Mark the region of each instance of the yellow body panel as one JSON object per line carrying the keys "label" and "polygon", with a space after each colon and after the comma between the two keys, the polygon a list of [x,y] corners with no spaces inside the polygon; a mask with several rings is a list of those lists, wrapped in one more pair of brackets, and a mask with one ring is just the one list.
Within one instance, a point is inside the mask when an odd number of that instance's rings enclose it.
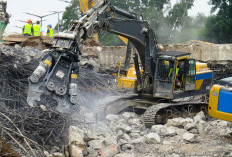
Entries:
{"label": "yellow body panel", "polygon": [[77,79],[78,75],[77,77],[77,74],[71,74],[71,78],[73,79]]}
{"label": "yellow body panel", "polygon": [[208,67],[207,63],[196,62],[196,71],[199,72],[209,71],[210,69]]}
{"label": "yellow body panel", "polygon": [[128,42],[128,39],[122,36],[118,35],[118,36],[127,46]]}
{"label": "yellow body panel", "polygon": [[181,56],[183,57],[178,57],[177,60],[182,60],[190,58],[189,56]]}
{"label": "yellow body panel", "polygon": [[[130,68],[127,73],[126,77],[120,77],[119,75],[118,80],[118,87],[121,88],[135,89],[137,85],[137,78],[134,64],[133,67]],[[141,68],[140,71],[142,73],[144,72]]]}
{"label": "yellow body panel", "polygon": [[232,122],[232,114],[219,111],[218,112],[218,107],[219,97],[220,89],[223,87],[219,85],[214,85],[211,89],[210,93],[209,102],[208,111],[209,115],[215,118],[228,121]]}
{"label": "yellow body panel", "polygon": [[50,67],[52,63],[47,59],[43,62],[49,67]]}
{"label": "yellow body panel", "polygon": [[202,85],[204,80],[196,80],[196,90],[200,90],[200,89]]}
{"label": "yellow body panel", "polygon": [[99,40],[99,38],[98,34],[95,34],[94,37],[98,43]]}
{"label": "yellow body panel", "polygon": [[[206,63],[196,62],[196,75],[206,73],[212,72],[208,67],[208,65]],[[200,80],[196,80],[196,90],[200,90],[202,85],[204,81],[204,79]]]}
{"label": "yellow body panel", "polygon": [[91,1],[91,3],[89,6],[89,0],[79,0],[80,7],[80,11],[84,14],[90,9],[92,9],[88,7],[90,6],[92,7],[97,3],[95,1]]}
{"label": "yellow body panel", "polygon": [[87,12],[86,11],[88,10],[88,0],[79,0],[80,8],[80,10],[83,14]]}
{"label": "yellow body panel", "polygon": [[[131,78],[137,78],[134,64],[133,67],[132,67],[128,70],[127,75],[126,77]],[[141,73],[143,73],[143,70],[140,70]]]}
{"label": "yellow body panel", "polygon": [[134,78],[120,77],[118,80],[118,87],[120,88],[135,89],[135,88],[137,84],[137,80],[138,79]]}
{"label": "yellow body panel", "polygon": [[[118,72],[118,88],[133,89],[135,89],[137,85],[137,78],[136,74],[135,65],[134,65],[130,68],[129,69],[127,72],[127,73],[125,77],[120,76],[120,74],[122,62],[125,58],[126,57],[122,57],[120,61],[120,64]],[[144,72],[141,68],[140,70],[141,74]]]}

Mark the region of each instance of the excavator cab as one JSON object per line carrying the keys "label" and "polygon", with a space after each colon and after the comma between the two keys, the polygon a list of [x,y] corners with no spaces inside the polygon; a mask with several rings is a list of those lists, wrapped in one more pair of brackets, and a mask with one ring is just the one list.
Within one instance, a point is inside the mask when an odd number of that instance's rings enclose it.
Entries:
{"label": "excavator cab", "polygon": [[[202,73],[202,71],[196,70],[199,69],[199,63],[189,57],[191,53],[179,52],[175,52],[171,51],[169,52],[162,52],[158,53],[158,57],[157,61],[156,72],[154,82],[153,96],[155,97],[169,99],[181,98],[189,96],[198,95],[199,95],[199,93],[203,94],[208,92],[212,81],[212,71],[211,71],[206,67],[203,72],[204,72],[205,72],[204,76],[200,77]],[[208,80],[206,81],[204,83],[204,80]]]}
{"label": "excavator cab", "polygon": [[157,66],[157,70],[155,78],[155,84],[154,93],[154,97],[156,97],[167,98],[172,99],[173,95],[173,88],[175,72],[176,69],[175,64],[176,64],[174,59],[168,56],[163,56],[159,58],[158,59]]}

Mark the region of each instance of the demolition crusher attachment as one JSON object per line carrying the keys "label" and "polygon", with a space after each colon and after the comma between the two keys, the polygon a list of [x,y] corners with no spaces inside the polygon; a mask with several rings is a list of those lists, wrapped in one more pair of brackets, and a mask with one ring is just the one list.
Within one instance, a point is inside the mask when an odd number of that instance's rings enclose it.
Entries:
{"label": "demolition crusher attachment", "polygon": [[43,105],[49,109],[56,110],[60,112],[64,112],[66,113],[72,111],[77,111],[79,106],[78,107],[77,78],[79,70],[78,61],[78,57],[72,53],[68,53],[63,51],[59,51],[54,49],[47,55],[43,58],[39,65],[29,78],[29,87],[27,101],[30,106],[39,106]]}

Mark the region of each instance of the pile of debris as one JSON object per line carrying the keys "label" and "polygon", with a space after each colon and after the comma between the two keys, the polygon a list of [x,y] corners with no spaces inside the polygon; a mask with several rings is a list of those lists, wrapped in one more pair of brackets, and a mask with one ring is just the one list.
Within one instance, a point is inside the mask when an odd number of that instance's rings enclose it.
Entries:
{"label": "pile of debris", "polygon": [[208,66],[211,70],[213,70],[214,75],[214,79],[215,83],[218,83],[218,81],[224,78],[231,77],[232,75],[232,68],[231,70],[232,64],[232,60],[224,60],[220,61],[214,60],[216,61],[208,61],[206,62]]}
{"label": "pile of debris", "polygon": [[[64,144],[68,142],[66,137],[67,133],[67,129],[71,124],[73,125],[71,118],[67,115],[62,114],[52,111],[45,111],[40,108],[22,107],[24,108],[14,109],[10,107],[6,107],[3,102],[0,105],[0,129],[1,133],[0,135],[3,140],[7,142],[13,150],[22,155],[33,156],[47,156],[44,154],[44,150],[50,150],[50,152],[59,152]],[[1,156],[9,152],[1,152]]]}
{"label": "pile of debris", "polygon": [[143,117],[135,114],[126,112],[120,115],[109,115],[105,117],[103,113],[105,104],[112,101],[110,96],[121,96],[115,89],[116,83],[114,76],[108,74],[100,70],[101,66],[98,62],[96,54],[88,55],[83,55],[80,72],[78,86],[79,87],[81,110],[79,114],[67,115],[48,110],[43,106],[35,108],[29,108],[26,102],[28,83],[28,78],[39,63],[40,59],[47,54],[47,50],[40,51],[34,47],[24,47],[17,44],[13,46],[0,46],[0,53],[0,133],[0,156],[6,155],[6,153],[14,154],[14,156],[51,156],[95,157],[99,156],[112,157],[122,157],[177,156],[232,156],[231,152],[232,150],[231,142],[232,124],[228,122],[206,118],[203,112],[198,113],[195,117],[169,119],[166,125],[155,125],[150,128],[144,127]]}
{"label": "pile of debris", "polygon": [[155,125],[150,128],[145,128],[143,122],[142,118],[134,113],[128,113],[126,112],[120,115],[109,115],[105,118],[108,120],[108,125],[111,130],[110,132],[94,132],[73,126],[69,130],[69,146],[65,148],[67,157],[67,153],[72,156],[101,157],[142,157],[159,156],[166,157],[173,156],[177,157],[184,156],[202,156],[206,157],[219,156],[231,156],[232,147],[231,142],[232,125],[231,123],[219,120],[210,120],[208,121],[203,112],[198,113],[195,117],[189,118],[177,118],[171,119],[164,125]]}
{"label": "pile of debris", "polygon": [[24,47],[28,46],[33,47],[36,49],[40,49],[41,50],[51,47],[53,44],[53,38],[44,36],[43,37],[39,37],[18,35],[11,35],[3,38],[3,43],[4,45],[8,45],[13,46],[17,44],[20,44],[20,46]]}
{"label": "pile of debris", "polygon": [[[53,44],[54,38],[49,37],[45,36],[38,37],[34,36],[28,36],[20,35],[14,34],[16,35],[10,35],[1,39],[3,40],[3,44],[6,45],[15,46],[17,44],[23,47],[29,46],[30,47],[35,47],[33,48],[38,49],[42,50],[47,48],[51,48]],[[84,46],[100,46],[102,45],[98,42],[97,42],[95,38],[89,38],[84,42]]]}
{"label": "pile of debris", "polygon": [[48,52],[46,51],[41,51],[30,47],[26,47],[22,48],[21,46],[17,45],[13,46],[15,47],[8,46],[4,46],[0,47],[0,71],[1,75],[0,76],[0,80],[1,100],[4,100],[5,105],[18,106],[23,106],[27,105],[26,100],[25,102],[27,95],[27,90],[28,78],[37,66],[39,62],[40,58],[41,58]]}
{"label": "pile of debris", "polygon": [[[54,153],[57,155],[62,151],[62,146],[67,144],[68,140],[67,139],[68,129],[70,125],[75,125],[84,126],[89,125],[89,122],[83,119],[81,115],[75,116],[78,114],[69,115],[58,113],[54,111],[48,110],[43,106],[35,108],[29,107],[26,101],[28,88],[28,78],[36,67],[37,67],[41,58],[47,54],[48,50],[39,50],[32,47],[21,47],[19,44],[14,46],[1,46],[0,49],[0,96],[0,137],[1,143],[0,148],[0,157],[8,153],[13,153],[18,154],[16,156],[24,155],[29,156],[48,156],[49,153]],[[80,98],[79,102],[83,107],[81,108],[89,108],[86,110],[92,110],[99,99],[116,92],[111,84],[112,76],[96,73],[89,65],[83,64],[80,70],[80,79],[78,83]]]}
{"label": "pile of debris", "polygon": [[8,46],[4,46],[0,47],[0,92],[0,133],[1,131],[0,138],[1,142],[0,157],[13,152],[14,156],[26,155],[29,156],[46,156],[43,150],[51,150],[51,152],[59,151],[65,143],[67,135],[67,128],[74,123],[68,115],[61,114],[54,111],[47,110],[43,110],[40,108],[32,108],[28,106],[26,101],[28,85],[28,78],[37,66],[40,59],[48,52],[38,50],[31,47],[22,47],[16,44],[14,47]]}

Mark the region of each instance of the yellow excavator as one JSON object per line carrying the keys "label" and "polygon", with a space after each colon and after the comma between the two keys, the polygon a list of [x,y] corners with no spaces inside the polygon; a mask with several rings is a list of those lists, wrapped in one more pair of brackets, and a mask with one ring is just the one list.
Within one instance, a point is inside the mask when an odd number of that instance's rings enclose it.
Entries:
{"label": "yellow excavator", "polygon": [[[231,78],[227,78],[223,79],[218,83],[220,84],[215,85],[211,88],[209,102],[208,111],[209,115],[215,118],[232,122],[232,103],[229,101],[232,100],[232,76]],[[137,79],[136,75],[135,66],[131,67],[126,73],[126,76],[120,76],[120,72],[123,59],[124,61],[126,57],[123,57],[120,62],[120,64],[118,74],[118,85],[119,89],[124,89],[131,90],[129,89],[135,90],[137,85]],[[84,14],[95,5],[97,1],[91,0],[79,0],[80,4],[80,11]],[[196,74],[202,73],[202,72],[205,68],[206,72],[208,69],[206,64],[202,64],[198,62],[196,64]],[[196,89],[200,89],[200,87],[202,83],[202,78],[201,80],[197,80],[196,87]],[[126,38],[119,36],[126,44],[128,44],[128,40]],[[98,40],[98,36],[99,35],[95,34],[95,39]],[[143,73],[143,70],[140,70],[141,73]],[[195,41],[198,42],[200,41]]]}
{"label": "yellow excavator", "polygon": [[[154,31],[147,21],[144,20],[139,14],[128,12],[113,6],[109,0],[99,0],[92,8],[87,10],[79,20],[72,20],[67,30],[56,35],[54,39],[54,43],[53,47],[45,57],[41,61],[39,65],[29,78],[29,87],[27,101],[29,105],[36,106],[43,105],[55,110],[62,112],[70,112],[70,110],[74,110],[74,106],[79,106],[78,97],[78,83],[79,65],[83,43],[86,39],[94,36],[94,33],[103,30],[122,36],[128,39],[128,47],[125,60],[125,67],[129,67],[130,57],[133,56],[134,66],[136,78],[136,83],[134,86],[136,93],[126,98],[120,103],[113,103],[104,110],[108,113],[115,111],[120,112],[127,108],[133,108],[133,110],[144,110],[144,121],[147,128],[157,123],[165,123],[167,119],[176,116],[182,116],[186,114],[198,113],[201,110],[207,110],[207,103],[200,101],[192,100],[192,97],[204,94],[208,94],[212,84],[213,72],[209,69],[205,63],[201,63],[190,57],[190,53],[186,52],[171,51],[163,52],[159,52]],[[140,71],[142,68],[143,72]]]}
{"label": "yellow excavator", "polygon": [[228,77],[230,78],[225,78],[220,80],[218,84],[214,85],[211,89],[210,93],[208,111],[209,115],[215,118],[232,122],[232,77]]}

